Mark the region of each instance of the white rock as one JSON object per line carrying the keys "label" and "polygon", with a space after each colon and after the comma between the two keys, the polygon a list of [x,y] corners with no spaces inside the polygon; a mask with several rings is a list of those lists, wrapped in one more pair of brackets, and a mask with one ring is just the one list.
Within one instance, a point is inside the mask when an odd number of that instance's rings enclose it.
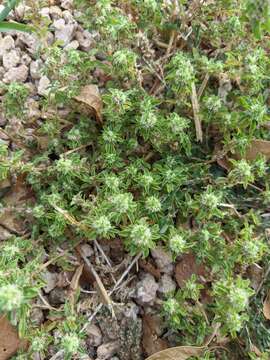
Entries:
{"label": "white rock", "polygon": [[161,272],[168,273],[172,273],[173,269],[173,262],[172,255],[164,250],[161,246],[157,246],[156,248],[151,250],[151,254],[155,261],[158,267],[161,271]]}
{"label": "white rock", "polygon": [[58,279],[58,275],[57,273],[53,273],[47,270],[40,275],[46,284],[43,288],[45,293],[49,293],[56,287]]}
{"label": "white rock", "polygon": [[75,35],[76,38],[80,45],[80,48],[84,51],[88,51],[92,48],[95,43],[95,41],[92,35],[89,31],[85,30],[83,31],[77,31]]}
{"label": "white rock", "polygon": [[64,19],[60,19],[55,21],[54,20],[53,24],[55,28],[55,40],[60,41],[63,46],[65,46],[71,41],[76,30],[76,25],[74,24],[65,24],[65,23]]}
{"label": "white rock", "polygon": [[28,67],[25,65],[21,65],[17,67],[15,67],[10,69],[5,73],[3,81],[4,83],[19,82],[24,82],[27,80],[28,74]]}
{"label": "white rock", "polygon": [[65,10],[64,12],[63,10],[63,17],[66,23],[76,23],[76,22],[72,14],[69,10]]}
{"label": "white rock", "polygon": [[3,55],[3,65],[5,69],[10,69],[15,67],[19,64],[20,60],[20,57],[18,52],[16,49],[12,49],[12,50],[4,52]]}
{"label": "white rock", "polygon": [[47,76],[42,76],[39,81],[38,86],[38,94],[42,96],[47,96],[49,92],[50,81]]}
{"label": "white rock", "polygon": [[97,352],[97,356],[99,360],[105,360],[111,358],[117,351],[119,347],[119,343],[116,341],[111,341],[113,342],[109,342],[98,347]]}
{"label": "white rock", "polygon": [[33,80],[39,80],[41,77],[41,70],[42,64],[43,64],[41,60],[35,60],[37,61],[32,61],[30,65],[30,74]]}
{"label": "white rock", "polygon": [[34,35],[26,33],[19,33],[16,41],[16,45],[23,49],[24,46],[26,46],[29,53],[31,54],[35,54],[37,51],[40,43],[39,42],[38,38]]}
{"label": "white rock", "polygon": [[51,20],[50,17],[50,8],[48,7],[44,7],[40,9],[39,12],[39,13],[42,17],[47,18],[50,20]]}
{"label": "white rock", "polygon": [[41,117],[41,112],[39,109],[39,105],[38,101],[33,100],[35,99],[30,98],[28,99],[27,100],[25,106],[27,113],[27,119],[30,121],[36,120]]}
{"label": "white rock", "polygon": [[61,3],[61,7],[64,9],[69,10],[71,10],[73,6],[73,0],[63,0]]}
{"label": "white rock", "polygon": [[142,305],[152,304],[156,297],[156,293],[157,291],[159,286],[156,282],[154,277],[150,274],[146,274],[143,279],[139,282],[137,284],[136,288],[135,297],[138,303]]}
{"label": "white rock", "polygon": [[78,49],[79,47],[80,46],[78,41],[76,40],[71,41],[68,45],[65,46],[65,50]]}
{"label": "white rock", "polygon": [[20,62],[23,64],[28,66],[31,62],[32,60],[30,56],[28,54],[24,53],[21,57]]}
{"label": "white rock", "polygon": [[57,6],[52,6],[49,8],[49,12],[53,20],[56,20],[61,18],[62,16],[62,10]]}
{"label": "white rock", "polygon": [[102,335],[101,331],[98,326],[97,326],[93,324],[89,324],[86,328],[85,331],[87,335],[87,344],[91,346],[98,347],[102,342]]}
{"label": "white rock", "polygon": [[158,291],[162,294],[166,294],[172,292],[174,292],[176,288],[176,284],[173,280],[168,274],[165,274],[160,278]]}
{"label": "white rock", "polygon": [[10,50],[15,48],[15,43],[13,38],[9,35],[5,37],[0,39],[0,56],[2,59],[3,54]]}

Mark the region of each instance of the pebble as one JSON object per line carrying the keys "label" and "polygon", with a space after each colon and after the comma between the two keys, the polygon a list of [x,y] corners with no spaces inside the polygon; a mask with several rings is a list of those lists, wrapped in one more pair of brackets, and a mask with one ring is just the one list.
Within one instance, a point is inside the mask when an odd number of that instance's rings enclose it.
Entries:
{"label": "pebble", "polygon": [[67,299],[67,295],[65,290],[61,288],[56,288],[52,290],[49,295],[49,301],[51,305],[55,306],[60,305],[64,303],[65,303],[66,299]]}
{"label": "pebble", "polygon": [[85,30],[83,31],[77,31],[75,35],[76,38],[80,46],[81,50],[88,52],[93,46],[95,43],[95,41],[92,35],[89,31]]}
{"label": "pebble", "polygon": [[43,64],[41,60],[35,60],[37,61],[32,61],[30,65],[30,74],[33,80],[39,80],[41,77],[41,70],[42,64]]}
{"label": "pebble", "polygon": [[51,6],[49,9],[49,14],[50,14],[52,19],[55,20],[60,19],[62,16],[62,10],[57,6]]}
{"label": "pebble", "polygon": [[4,83],[19,82],[24,82],[27,80],[28,74],[28,67],[25,65],[19,65],[21,66],[10,68],[5,74],[3,80]]}
{"label": "pebble", "polygon": [[58,274],[47,270],[43,272],[41,276],[44,282],[45,282],[45,286],[43,288],[44,292],[48,294],[49,293],[55,288],[58,280]]}
{"label": "pebble", "polygon": [[58,19],[60,20],[55,20],[53,23],[53,25],[55,29],[55,38],[58,42],[59,40],[63,46],[66,46],[72,39],[76,29],[76,25],[74,24],[65,24],[65,23],[64,19]]}
{"label": "pebble", "polygon": [[94,251],[90,244],[84,243],[86,244],[82,244],[81,247],[81,249],[83,253],[86,257],[91,257],[94,253]]}
{"label": "pebble", "polygon": [[42,76],[39,81],[38,84],[37,90],[39,95],[43,96],[47,96],[49,92],[50,81],[47,76]]}
{"label": "pebble", "polygon": [[105,344],[100,345],[97,350],[97,355],[98,359],[95,360],[104,360],[109,359],[114,355],[115,355],[119,347],[119,343],[117,341],[113,341]]}
{"label": "pebble", "polygon": [[176,288],[176,284],[171,277],[167,274],[163,274],[160,279],[159,281],[159,285],[158,292],[164,295],[170,293],[170,292],[174,292]]}
{"label": "pebble", "polygon": [[15,67],[19,64],[20,60],[19,52],[15,49],[11,49],[10,51],[7,51],[3,53],[3,60],[2,58],[4,68],[6,69],[10,69]]}
{"label": "pebble", "polygon": [[89,346],[92,346],[97,347],[101,345],[102,341],[102,335],[101,331],[99,327],[93,324],[89,324],[86,328],[85,331],[87,335],[87,337],[86,341]]}
{"label": "pebble", "polygon": [[20,60],[21,64],[27,65],[27,66],[31,63],[32,59],[31,58],[28,54],[24,53],[21,57]]}
{"label": "pebble", "polygon": [[157,291],[159,286],[155,280],[155,278],[150,274],[145,274],[144,278],[140,281],[137,284],[135,294],[135,298],[138,303],[142,305],[149,305],[153,304],[154,300],[155,300]]}
{"label": "pebble", "polygon": [[39,46],[39,41],[37,37],[31,34],[25,33],[19,33],[16,41],[16,45],[20,47],[22,49],[26,46],[29,53],[34,55],[37,51]]}
{"label": "pebble", "polygon": [[36,326],[40,326],[44,321],[44,316],[43,312],[40,308],[34,307],[31,311],[30,318],[32,323]]}
{"label": "pebble", "polygon": [[61,2],[61,6],[63,9],[70,10],[73,8],[73,0],[64,0]]}
{"label": "pebble", "polygon": [[65,46],[65,50],[78,49],[80,45],[78,41],[76,40],[71,41],[68,45]]}
{"label": "pebble", "polygon": [[10,50],[15,48],[15,43],[13,38],[9,35],[0,40],[0,58],[2,58],[4,53],[5,53]]}
{"label": "pebble", "polygon": [[173,262],[172,255],[164,250],[161,246],[157,246],[156,248],[151,250],[151,254],[155,261],[157,265],[161,272],[165,273],[170,274],[173,272]]}

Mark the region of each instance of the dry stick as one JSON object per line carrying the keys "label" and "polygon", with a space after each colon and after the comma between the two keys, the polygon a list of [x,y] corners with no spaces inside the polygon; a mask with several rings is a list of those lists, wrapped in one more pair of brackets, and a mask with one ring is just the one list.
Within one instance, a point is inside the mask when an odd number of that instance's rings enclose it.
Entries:
{"label": "dry stick", "polygon": [[255,295],[256,297],[259,293],[263,285],[270,273],[270,266],[269,266],[266,271],[263,277],[263,278],[260,283],[256,291]]}
{"label": "dry stick", "polygon": [[202,142],[203,138],[201,123],[199,115],[199,106],[197,94],[196,89],[194,82],[193,82],[191,86],[192,93],[191,94],[191,98],[193,110],[194,118],[196,133],[196,140]]}
{"label": "dry stick", "polygon": [[[119,286],[122,282],[126,276],[127,276],[131,269],[134,265],[139,259],[141,257],[142,253],[139,253],[132,261],[125,271],[124,272],[110,291],[108,292],[109,296],[111,296]],[[80,333],[84,331],[88,325],[94,318],[103,306],[103,305],[101,302],[97,307],[94,312],[87,320],[87,322],[80,331]]]}
{"label": "dry stick", "polygon": [[204,78],[202,83],[198,91],[198,99],[199,101],[203,93],[208,82],[210,77],[208,73],[207,73]]}
{"label": "dry stick", "polygon": [[56,360],[61,356],[64,354],[64,350],[59,350],[57,353],[52,356],[49,360]]}
{"label": "dry stick", "polygon": [[82,250],[81,251],[80,247],[77,248],[80,254],[80,255],[84,261],[90,269],[95,278],[97,285],[104,300],[110,309],[113,317],[115,317],[115,314],[113,308],[113,304],[109,294],[107,292],[99,276],[94,267],[88,258],[84,255]]}

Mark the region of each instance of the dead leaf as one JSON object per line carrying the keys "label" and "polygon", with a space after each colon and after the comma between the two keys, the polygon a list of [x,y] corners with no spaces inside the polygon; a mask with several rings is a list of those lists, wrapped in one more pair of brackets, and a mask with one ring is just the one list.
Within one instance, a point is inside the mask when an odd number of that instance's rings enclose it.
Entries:
{"label": "dead leaf", "polygon": [[255,353],[255,355],[259,356],[259,357],[263,355],[262,353],[258,348],[258,347],[253,344],[251,344],[250,349],[251,352]]}
{"label": "dead leaf", "polygon": [[147,358],[146,360],[184,360],[188,359],[193,356],[200,356],[203,352],[205,348],[205,347],[182,346],[181,346],[180,347],[176,347],[167,349],[154,354]]}
{"label": "dead leaf", "polygon": [[197,276],[202,282],[206,282],[206,278],[208,274],[207,270],[203,264],[199,264],[196,262],[196,258],[192,253],[188,253],[188,254],[183,255],[179,262],[177,264],[175,268],[175,277],[177,282],[180,287],[184,286],[186,281],[189,280],[192,275],[193,274],[198,275]]}
{"label": "dead leaf", "polygon": [[235,156],[236,159],[241,159],[243,158],[247,160],[255,160],[258,155],[261,154],[265,156],[268,161],[270,158],[270,141],[256,139],[251,141],[251,145],[248,147],[244,156],[239,156],[241,155],[237,154]]}
{"label": "dead leaf", "polygon": [[269,290],[265,300],[263,304],[263,311],[264,317],[268,320],[270,320],[270,290]]}
{"label": "dead leaf", "polygon": [[19,339],[18,334],[15,328],[13,327],[5,316],[1,316],[0,319],[0,360],[7,360],[11,358],[20,348],[25,348],[26,346],[26,342]]}
{"label": "dead leaf", "polygon": [[101,113],[102,109],[102,102],[99,91],[98,87],[95,85],[85,85],[81,90],[80,94],[73,98],[79,103],[80,109],[80,110],[88,115],[94,113],[94,114],[96,118],[99,122],[102,122],[102,117]]}
{"label": "dead leaf", "polygon": [[161,335],[161,322],[159,317],[155,315],[144,315],[143,320],[143,346],[144,350],[148,356],[149,356],[156,353],[168,348],[169,346],[168,342],[165,340],[158,337]]}

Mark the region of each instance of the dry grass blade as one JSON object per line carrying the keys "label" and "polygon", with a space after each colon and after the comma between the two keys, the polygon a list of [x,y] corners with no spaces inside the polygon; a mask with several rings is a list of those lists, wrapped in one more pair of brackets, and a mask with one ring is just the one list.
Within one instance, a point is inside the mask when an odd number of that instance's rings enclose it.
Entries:
{"label": "dry grass blade", "polygon": [[194,118],[196,133],[196,140],[202,142],[203,138],[203,136],[201,122],[199,115],[199,105],[196,88],[194,83],[192,83],[191,90],[192,90],[191,97],[192,104],[193,110]]}
{"label": "dry grass blade", "polygon": [[84,261],[85,263],[91,271],[95,279],[97,286],[98,289],[103,300],[105,304],[107,304],[112,313],[113,316],[115,316],[113,308],[113,304],[111,299],[100,278],[94,267],[88,258],[86,257],[81,249],[80,245],[76,247],[81,257]]}
{"label": "dry grass blade", "polygon": [[200,356],[203,352],[205,349],[205,347],[182,346],[181,346],[180,347],[176,347],[167,349],[154,354],[147,358],[146,360],[184,360],[188,359],[193,356]]}
{"label": "dry grass blade", "polygon": [[263,311],[264,317],[268,320],[270,320],[270,292],[269,290],[265,300],[263,304]]}

